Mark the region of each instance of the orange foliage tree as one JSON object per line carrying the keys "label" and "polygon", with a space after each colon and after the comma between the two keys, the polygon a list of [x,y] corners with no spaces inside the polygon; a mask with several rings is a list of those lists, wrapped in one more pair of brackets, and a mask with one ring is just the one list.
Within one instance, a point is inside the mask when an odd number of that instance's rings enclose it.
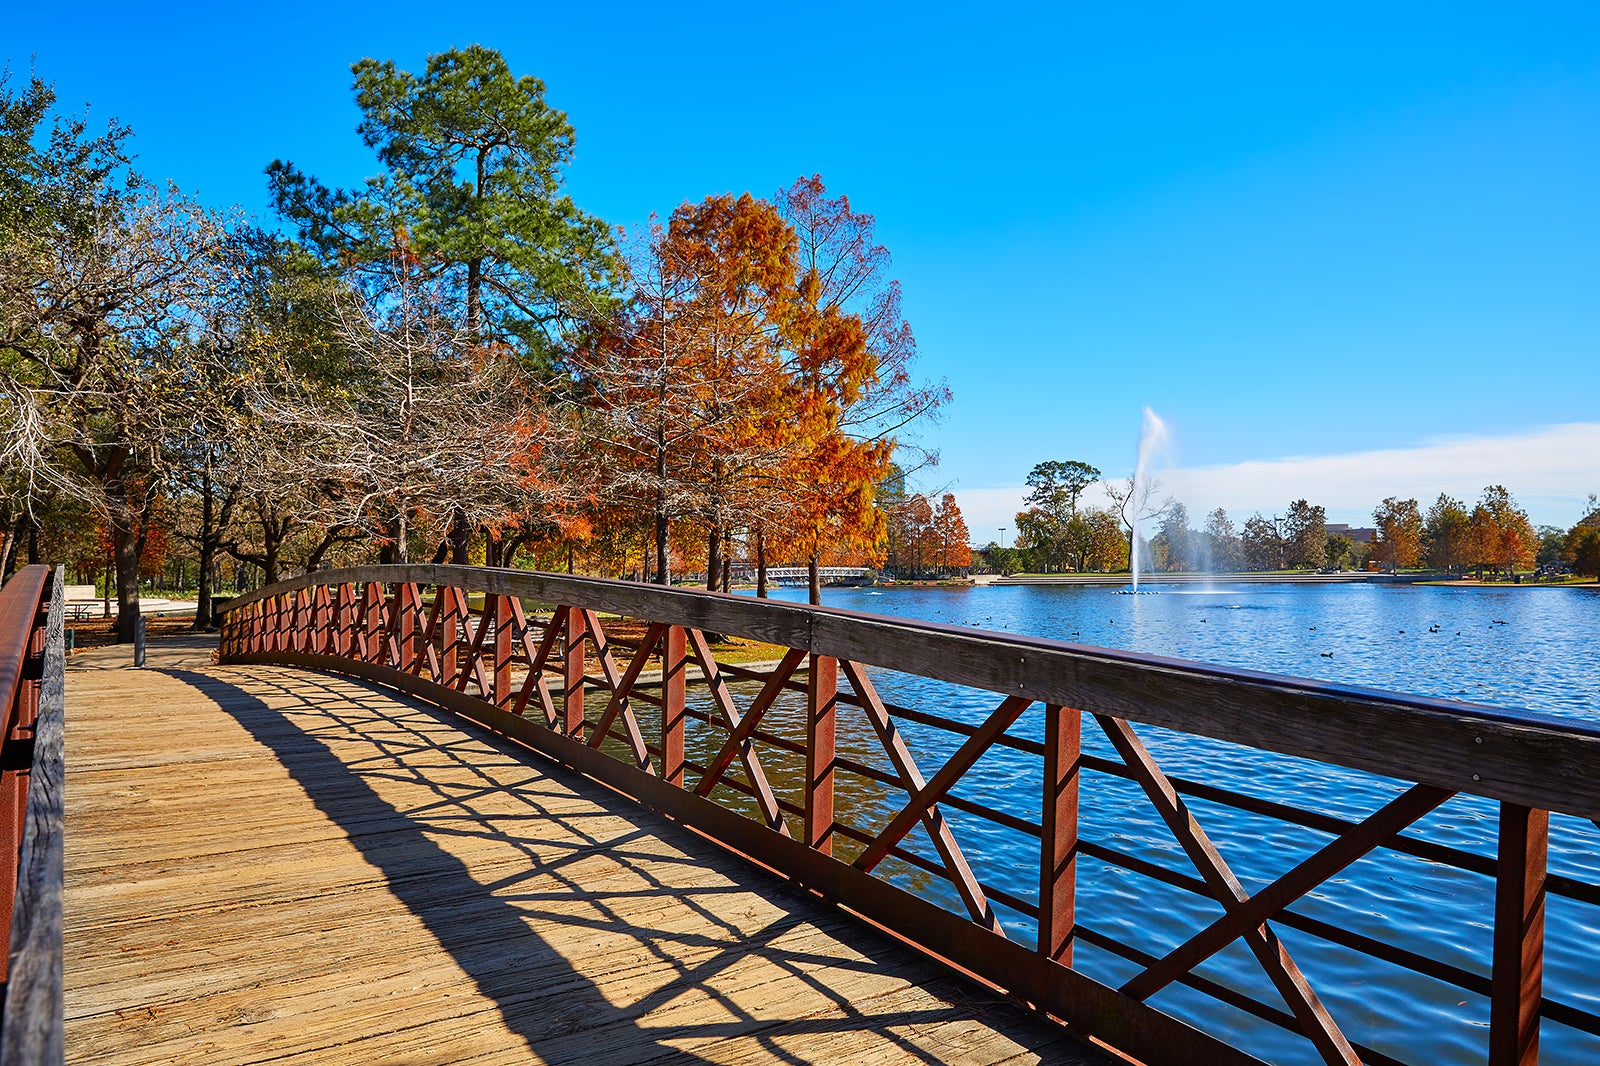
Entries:
{"label": "orange foliage tree", "polygon": [[719,572],[722,541],[735,517],[758,505],[757,481],[764,480],[787,430],[784,415],[786,384],[776,345],[775,323],[794,279],[793,237],[769,203],[746,196],[719,196],[678,207],[665,227],[656,224],[633,258],[631,299],[621,313],[600,316],[591,339],[572,360],[609,471],[615,505],[646,510],[654,541],[655,581],[668,584],[674,524],[686,518],[700,522],[705,530],[709,572]]}
{"label": "orange foliage tree", "polygon": [[[825,552],[878,552],[884,537],[883,517],[873,503],[875,487],[887,477],[898,447],[908,451],[905,428],[949,399],[946,388],[916,386],[909,373],[916,342],[902,314],[899,284],[886,276],[890,254],[875,241],[873,216],[853,211],[846,196],[830,198],[819,176],[803,178],[778,195],[778,209],[795,231],[800,270],[781,333],[788,356],[790,436],[783,465],[774,472],[772,492],[782,514],[771,526],[782,549],[809,563],[811,603],[820,602],[819,567]],[[764,560],[768,525],[756,530],[758,560]]]}
{"label": "orange foliage tree", "polygon": [[970,534],[954,495],[946,492],[933,516],[933,534],[936,542],[940,572],[945,574],[970,567],[972,555],[970,544]]}

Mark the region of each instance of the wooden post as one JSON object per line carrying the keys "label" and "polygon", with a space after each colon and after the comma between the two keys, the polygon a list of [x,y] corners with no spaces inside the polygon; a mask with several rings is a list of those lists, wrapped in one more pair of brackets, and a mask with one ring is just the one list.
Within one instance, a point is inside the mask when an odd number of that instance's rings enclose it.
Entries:
{"label": "wooden post", "polygon": [[393,664],[396,668],[408,673],[415,673],[417,667],[416,644],[416,618],[420,596],[417,586],[409,581],[396,586],[391,605],[392,616],[391,627],[395,658]]}
{"label": "wooden post", "polygon": [[447,686],[453,684],[459,667],[458,651],[462,619],[458,606],[456,591],[453,587],[438,585],[435,589],[435,595],[442,603],[438,623],[439,674],[433,680]]}
{"label": "wooden post", "polygon": [[384,635],[384,605],[383,588],[380,582],[369,581],[363,586],[356,644],[358,658],[365,662],[380,663],[385,662]]}
{"label": "wooden post", "polygon": [[348,657],[350,652],[355,605],[354,587],[346,581],[335,587],[334,612],[334,632],[331,653],[340,657]]}
{"label": "wooden post", "polygon": [[[511,682],[511,665],[513,630],[513,620],[510,597],[494,595],[492,616],[494,625],[493,644],[492,694],[490,698],[495,706],[502,709],[508,708],[514,697]],[[489,606],[486,602],[486,615]]]}
{"label": "wooden post", "polygon": [[587,631],[585,616],[581,610],[574,609],[567,612],[564,648],[563,728],[566,735],[581,740],[584,734],[585,656],[585,638]]}
{"label": "wooden post", "polygon": [[1533,1066],[1538,1062],[1539,1013],[1542,997],[1546,868],[1549,812],[1504,802],[1500,805],[1489,1045],[1489,1066]]}
{"label": "wooden post", "polygon": [[1075,915],[1075,881],[1078,835],[1078,813],[1081,725],[1080,710],[1050,704],[1046,708],[1046,732],[1044,760],[1038,938],[1038,950],[1049,959],[1071,966]]}
{"label": "wooden post", "polygon": [[311,653],[326,655],[333,654],[336,637],[336,613],[332,594],[333,590],[328,585],[319,585],[313,591],[313,637],[310,649]]}
{"label": "wooden post", "polygon": [[306,636],[309,627],[307,619],[308,611],[307,590],[301,589],[292,593],[291,626],[289,638],[289,647],[291,651],[302,652],[306,650]]}
{"label": "wooden post", "polygon": [[685,719],[687,642],[685,630],[679,626],[669,626],[662,640],[662,740],[661,777],[667,782],[682,787],[685,779]]}
{"label": "wooden post", "polygon": [[807,846],[831,856],[835,825],[834,806],[834,785],[838,660],[834,657],[811,654],[807,687],[806,753],[804,805],[804,838]]}

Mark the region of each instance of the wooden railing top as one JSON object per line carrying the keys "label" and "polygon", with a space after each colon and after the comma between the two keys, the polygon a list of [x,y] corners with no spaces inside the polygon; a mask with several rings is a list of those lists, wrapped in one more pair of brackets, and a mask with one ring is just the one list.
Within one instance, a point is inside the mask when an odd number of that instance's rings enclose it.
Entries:
{"label": "wooden railing top", "polygon": [[228,614],[258,600],[320,585],[409,582],[563,603],[748,638],[973,687],[1018,696],[1543,809],[1600,819],[1600,725],[1525,711],[1436,699],[1033,637],[687,589],[516,570],[424,564],[397,564],[312,572],[235,598],[221,609]]}

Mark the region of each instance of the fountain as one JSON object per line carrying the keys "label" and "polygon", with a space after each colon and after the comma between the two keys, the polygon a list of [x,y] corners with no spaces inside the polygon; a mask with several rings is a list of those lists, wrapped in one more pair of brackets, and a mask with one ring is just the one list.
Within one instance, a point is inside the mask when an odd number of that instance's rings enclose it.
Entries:
{"label": "fountain", "polygon": [[1154,484],[1150,469],[1153,458],[1166,450],[1169,440],[1168,430],[1162,419],[1147,405],[1143,411],[1136,466],[1127,506],[1131,508],[1130,566],[1132,578],[1132,594],[1140,594],[1141,555],[1143,548],[1142,526],[1146,518],[1146,503],[1153,490]]}

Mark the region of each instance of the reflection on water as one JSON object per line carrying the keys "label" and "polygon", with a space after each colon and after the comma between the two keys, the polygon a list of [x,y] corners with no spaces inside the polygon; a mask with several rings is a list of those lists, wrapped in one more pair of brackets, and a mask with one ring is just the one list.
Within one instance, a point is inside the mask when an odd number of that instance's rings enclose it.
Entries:
{"label": "reflection on water", "polygon": [[[1016,587],[921,590],[825,589],[828,606],[1065,640],[1372,687],[1597,720],[1600,596],[1585,589],[1457,589],[1436,587],[1249,585],[1210,589],[1168,588],[1159,596],[1115,596],[1106,588]],[[1292,908],[1309,920],[1396,945],[1474,975],[1488,975],[1494,890],[1491,878],[1382,849],[1310,892]],[[1485,997],[1364,955],[1280,922],[1273,927],[1350,1038],[1386,1054],[1416,1063],[1481,1063],[1489,1010]],[[1137,730],[1166,773],[1354,822],[1402,792],[1405,783],[1148,727]],[[1218,904],[1153,879],[1080,856],[1077,893],[1079,922],[1158,956],[1222,913]],[[1192,880],[1196,871],[1135,783],[1089,771],[1082,778],[1081,836]],[[1194,798],[1189,806],[1248,890],[1259,889],[1327,842],[1327,834]],[[1598,1011],[1591,956],[1600,938],[1600,913],[1591,906],[1551,896],[1547,916],[1546,997]],[[971,865],[982,881],[1030,902],[1038,899],[1039,838],[947,807],[942,808]],[[1316,1062],[1309,1042],[1176,983],[1151,1002],[1277,1063]],[[983,756],[953,793],[1038,823],[1042,773],[1038,757],[997,747]],[[875,669],[872,680],[886,701],[977,724],[1000,702],[995,694]],[[1488,858],[1495,854],[1496,810],[1492,802],[1457,796],[1407,832]],[[902,803],[904,795],[868,778],[841,772],[836,787],[837,817],[864,832],[877,833]],[[1550,869],[1600,884],[1600,831],[1580,820],[1555,815],[1551,824]],[[1282,1005],[1249,950],[1237,942],[1198,968],[1199,976],[1280,1009]],[[840,705],[837,728],[838,754],[894,775],[873,728],[858,708]],[[1546,1020],[1541,1043],[1547,1062],[1600,1062],[1600,1039]],[[802,803],[803,755],[762,743],[762,767],[780,800]],[[962,737],[902,720],[898,723],[926,778],[953,753]],[[947,881],[894,858],[879,873],[959,913],[963,905]],[[1135,964],[1079,941],[1074,965],[1095,978],[1116,986],[1137,973]],[[767,712],[763,728],[799,746],[804,739],[804,699],[791,692]],[[685,741],[689,760],[704,765],[719,750],[726,732],[691,719]],[[1031,945],[1036,934],[1033,919],[997,905],[1009,935]],[[1035,707],[1011,729],[1014,736],[1042,740],[1043,714]],[[1089,720],[1083,732],[1085,752],[1115,760],[1112,748]],[[729,785],[718,785],[715,798],[754,815],[754,802]],[[905,839],[906,850],[939,861],[920,828]],[[660,736],[656,709],[635,704],[646,738]],[[847,862],[860,852],[860,844],[841,837],[834,849]],[[702,690],[690,689],[691,706],[714,713]],[[758,686],[734,685],[741,707]],[[737,760],[727,776],[746,780]]]}

